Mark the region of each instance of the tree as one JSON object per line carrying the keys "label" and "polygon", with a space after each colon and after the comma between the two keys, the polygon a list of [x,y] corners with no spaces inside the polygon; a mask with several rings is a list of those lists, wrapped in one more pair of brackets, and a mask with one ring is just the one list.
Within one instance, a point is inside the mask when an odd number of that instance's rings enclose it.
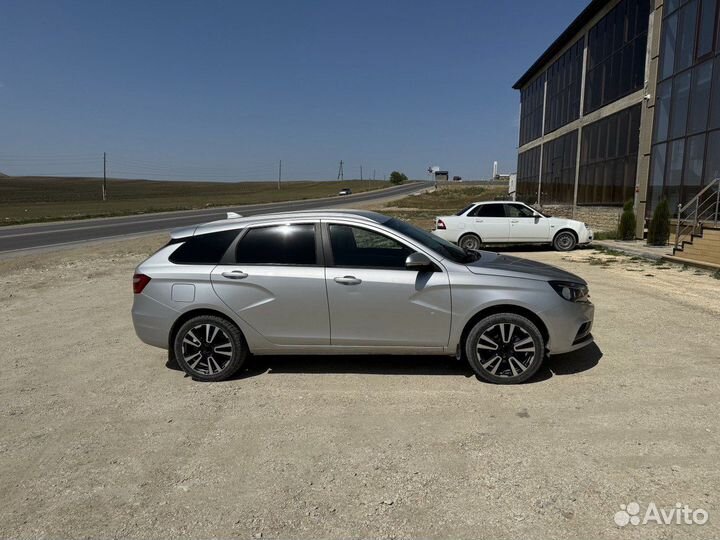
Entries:
{"label": "tree", "polygon": [[397,171],[393,171],[390,175],[390,183],[393,184],[398,185],[408,181],[408,176],[403,173]]}
{"label": "tree", "polygon": [[670,213],[667,199],[663,199],[654,210],[651,222],[648,229],[648,244],[650,245],[663,246],[667,244],[669,238],[670,228]]}
{"label": "tree", "polygon": [[619,225],[618,230],[618,239],[623,240],[631,240],[635,238],[636,219],[635,217],[632,198],[625,203]]}

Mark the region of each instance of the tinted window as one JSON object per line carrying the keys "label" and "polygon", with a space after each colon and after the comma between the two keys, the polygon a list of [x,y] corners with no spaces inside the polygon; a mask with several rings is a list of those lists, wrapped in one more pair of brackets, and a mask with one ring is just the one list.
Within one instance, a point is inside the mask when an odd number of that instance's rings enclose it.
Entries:
{"label": "tinted window", "polygon": [[405,268],[405,259],[414,251],[408,247],[388,237],[370,230],[344,225],[330,224],[329,228],[330,238],[334,262],[335,266],[398,268]]}
{"label": "tinted window", "polygon": [[185,241],[170,255],[169,260],[176,264],[210,264],[214,265],[218,264],[229,246],[238,234],[238,230],[224,231],[194,236]]}
{"label": "tinted window", "polygon": [[243,264],[315,265],[316,259],[315,224],[299,224],[297,225],[283,225],[250,229],[241,239],[236,249],[236,263]]}
{"label": "tinted window", "polygon": [[503,204],[484,204],[486,205],[481,205],[475,210],[472,213],[473,216],[482,217],[505,217],[504,206]]}
{"label": "tinted window", "polygon": [[528,218],[534,217],[534,212],[528,208],[522,205],[514,204],[505,204],[505,211],[507,216],[513,218],[521,217]]}
{"label": "tinted window", "polygon": [[474,204],[470,204],[455,214],[457,216],[461,216],[463,215],[469,210],[475,206]]}

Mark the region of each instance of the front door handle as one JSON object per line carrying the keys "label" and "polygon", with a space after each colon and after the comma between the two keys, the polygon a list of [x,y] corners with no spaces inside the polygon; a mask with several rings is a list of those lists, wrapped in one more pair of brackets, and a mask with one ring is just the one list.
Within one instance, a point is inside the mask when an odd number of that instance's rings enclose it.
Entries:
{"label": "front door handle", "polygon": [[511,220],[511,223],[517,223],[520,221],[518,220]]}
{"label": "front door handle", "polygon": [[249,276],[248,275],[248,274],[240,270],[235,270],[231,271],[228,271],[222,272],[222,276],[228,279],[243,279]]}
{"label": "front door handle", "polygon": [[476,219],[475,222],[477,223],[481,223],[484,221],[481,219]]}
{"label": "front door handle", "polygon": [[355,285],[359,284],[363,281],[353,276],[345,276],[343,277],[336,277],[335,276],[334,281],[340,284],[347,285]]}

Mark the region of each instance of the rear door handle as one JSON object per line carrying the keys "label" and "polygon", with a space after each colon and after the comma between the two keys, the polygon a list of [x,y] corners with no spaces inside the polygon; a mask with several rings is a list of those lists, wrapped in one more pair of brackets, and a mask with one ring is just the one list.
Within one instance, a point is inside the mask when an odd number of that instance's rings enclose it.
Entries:
{"label": "rear door handle", "polygon": [[235,270],[231,271],[228,271],[222,272],[222,276],[228,279],[243,279],[249,276],[248,275],[248,274],[240,270]]}
{"label": "rear door handle", "polygon": [[343,277],[336,277],[335,276],[334,281],[340,284],[347,285],[355,285],[359,284],[363,281],[353,276],[345,276]]}
{"label": "rear door handle", "polygon": [[511,220],[511,223],[517,223],[520,221],[518,220]]}

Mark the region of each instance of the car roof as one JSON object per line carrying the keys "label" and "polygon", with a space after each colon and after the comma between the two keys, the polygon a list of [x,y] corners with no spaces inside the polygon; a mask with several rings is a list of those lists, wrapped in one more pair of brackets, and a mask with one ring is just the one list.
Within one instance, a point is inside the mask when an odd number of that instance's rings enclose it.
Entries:
{"label": "car roof", "polygon": [[171,231],[171,237],[175,239],[202,234],[266,223],[270,224],[275,222],[299,219],[351,218],[372,223],[386,223],[391,217],[375,212],[363,210],[349,209],[319,209],[317,210],[310,210],[261,214],[245,217],[231,218],[209,222],[177,229]]}

